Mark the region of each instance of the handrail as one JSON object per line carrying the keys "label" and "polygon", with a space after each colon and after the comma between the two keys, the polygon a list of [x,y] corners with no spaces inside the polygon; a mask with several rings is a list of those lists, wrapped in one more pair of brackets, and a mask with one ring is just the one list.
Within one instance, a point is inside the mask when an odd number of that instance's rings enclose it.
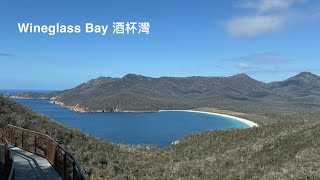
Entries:
{"label": "handrail", "polygon": [[38,155],[47,159],[49,163],[53,166],[62,179],[86,180],[86,178],[80,167],[80,165],[74,156],[67,150],[51,137],[45,134],[26,129],[19,127],[11,125],[7,125],[2,131],[1,137],[7,138],[11,145],[16,146],[20,148],[30,152]]}
{"label": "handrail", "polygon": [[1,143],[5,145],[4,153],[5,153],[4,159],[5,163],[4,165],[5,165],[5,173],[6,173],[6,170],[7,171],[9,167],[7,166],[10,166],[10,172],[9,174],[5,174],[3,175],[6,176],[6,179],[11,180],[13,180],[15,175],[14,171],[15,167],[14,169],[14,163],[13,156],[10,146],[9,148],[9,144],[7,140],[7,139],[0,137],[0,139]]}

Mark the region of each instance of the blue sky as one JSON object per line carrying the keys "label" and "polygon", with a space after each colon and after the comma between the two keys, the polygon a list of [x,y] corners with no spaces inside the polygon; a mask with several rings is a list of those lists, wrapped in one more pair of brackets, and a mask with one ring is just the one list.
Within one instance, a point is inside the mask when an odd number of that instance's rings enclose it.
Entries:
{"label": "blue sky", "polygon": [[[316,0],[226,0],[222,1],[202,0],[148,0],[100,1],[96,0],[86,1],[33,1],[1,0],[0,5],[0,89],[51,89],[55,90],[71,88],[90,79],[102,76],[121,77],[129,73],[134,73],[152,77],[169,76],[228,76],[240,73],[246,73],[252,77],[265,82],[285,79],[302,71],[309,71],[320,75],[319,34],[320,24],[320,2]],[[108,35],[104,36],[97,34],[89,34],[82,32],[78,34],[58,34],[52,37],[45,33],[41,34],[19,33],[17,23],[29,23],[41,25],[53,25],[57,23],[67,25],[79,25],[83,28],[85,23],[93,23],[97,25],[109,25]],[[150,34],[120,35],[113,35],[112,23],[118,21],[151,22]]]}

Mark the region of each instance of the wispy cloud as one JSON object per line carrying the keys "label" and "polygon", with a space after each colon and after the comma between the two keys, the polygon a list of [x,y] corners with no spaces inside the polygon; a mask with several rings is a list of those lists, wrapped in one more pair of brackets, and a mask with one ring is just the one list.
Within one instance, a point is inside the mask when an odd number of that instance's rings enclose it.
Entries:
{"label": "wispy cloud", "polygon": [[299,19],[306,19],[312,16],[316,16],[316,13],[312,14],[305,11],[299,10],[299,8],[294,8],[295,4],[296,5],[308,4],[308,0],[241,0],[236,2],[236,7],[238,8],[252,10],[241,16],[237,16],[230,19],[224,22],[224,26],[228,34],[233,37],[254,37],[265,34],[280,31],[284,29],[289,23],[296,21]]}
{"label": "wispy cloud", "polygon": [[320,19],[320,8],[316,9],[312,15],[313,18]]}
{"label": "wispy cloud", "polygon": [[252,68],[249,64],[243,63],[238,63],[240,64],[236,64],[236,68],[245,70],[252,69]]}
{"label": "wispy cloud", "polygon": [[305,3],[309,0],[253,0],[241,0],[235,5],[242,8],[246,8],[253,9],[260,13],[265,13],[275,11],[279,11],[288,10],[295,4],[300,4]]}
{"label": "wispy cloud", "polygon": [[243,56],[234,58],[222,59],[224,60],[231,61],[242,64],[247,64],[248,66],[257,65],[276,65],[288,62],[291,60],[276,53],[270,52],[258,52],[260,53],[252,54],[253,55]]}
{"label": "wispy cloud", "polygon": [[0,56],[6,56],[7,57],[12,56],[16,56],[14,54],[10,53],[8,53],[0,52]]}
{"label": "wispy cloud", "polygon": [[294,73],[298,73],[307,71],[308,72],[320,72],[320,68],[314,67],[293,67],[289,64],[295,59],[290,59],[282,56],[282,55],[272,52],[260,52],[250,55],[232,58],[229,58],[221,59],[222,61],[232,63],[232,65],[236,70],[239,73],[244,73],[252,75],[263,74],[271,74]]}
{"label": "wispy cloud", "polygon": [[233,58],[222,59],[222,61],[227,61],[230,63],[232,63],[234,68],[238,71],[242,73],[245,73],[253,75],[256,74],[261,74],[284,73],[293,72],[310,71],[314,71],[317,69],[291,69],[288,67],[293,60],[282,56],[279,54],[272,52],[260,52],[250,55],[237,57]]}
{"label": "wispy cloud", "polygon": [[320,68],[280,68],[266,69],[260,68],[262,69],[250,69],[244,72],[244,73],[253,75],[258,74],[275,74],[288,73],[292,73],[309,72],[320,72]]}

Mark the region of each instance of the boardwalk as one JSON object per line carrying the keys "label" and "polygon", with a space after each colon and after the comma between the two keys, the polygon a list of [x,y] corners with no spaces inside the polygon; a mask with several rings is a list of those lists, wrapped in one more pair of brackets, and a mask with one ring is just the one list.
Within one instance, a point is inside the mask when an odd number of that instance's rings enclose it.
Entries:
{"label": "boardwalk", "polygon": [[27,179],[34,180],[61,180],[60,176],[57,173],[51,165],[46,159],[16,147],[12,148],[10,149],[12,149],[15,166],[15,176],[16,180],[23,180]]}
{"label": "boardwalk", "polygon": [[[86,180],[86,177],[82,171],[78,162],[68,150],[67,150],[52,138],[46,134],[41,133],[15,126],[7,125],[1,130],[0,137],[0,144],[3,143],[2,153],[2,157],[6,156],[6,160],[4,166],[0,168],[0,170],[4,170],[7,174],[0,175],[10,178],[16,177],[16,179],[47,180],[65,179],[82,180]],[[50,166],[54,163],[54,167]],[[30,152],[24,151],[29,150]],[[9,147],[14,146],[16,147]]]}

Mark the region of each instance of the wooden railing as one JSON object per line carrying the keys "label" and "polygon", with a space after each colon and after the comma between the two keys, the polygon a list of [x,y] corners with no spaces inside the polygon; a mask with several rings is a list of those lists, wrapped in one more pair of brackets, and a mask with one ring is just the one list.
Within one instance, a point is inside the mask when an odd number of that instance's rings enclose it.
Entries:
{"label": "wooden railing", "polygon": [[47,159],[49,163],[53,166],[62,179],[67,180],[85,180],[86,178],[82,172],[79,164],[72,154],[70,153],[63,147],[48,135],[29,130],[14,126],[8,124],[2,131],[2,137],[8,140],[9,143],[13,146],[15,146],[32,153],[38,155]]}
{"label": "wooden railing", "polygon": [[5,138],[0,137],[0,164],[1,168],[0,169],[1,173],[0,175],[1,179],[5,179],[12,180],[14,179],[14,163],[12,154],[11,150],[9,146],[9,144]]}

